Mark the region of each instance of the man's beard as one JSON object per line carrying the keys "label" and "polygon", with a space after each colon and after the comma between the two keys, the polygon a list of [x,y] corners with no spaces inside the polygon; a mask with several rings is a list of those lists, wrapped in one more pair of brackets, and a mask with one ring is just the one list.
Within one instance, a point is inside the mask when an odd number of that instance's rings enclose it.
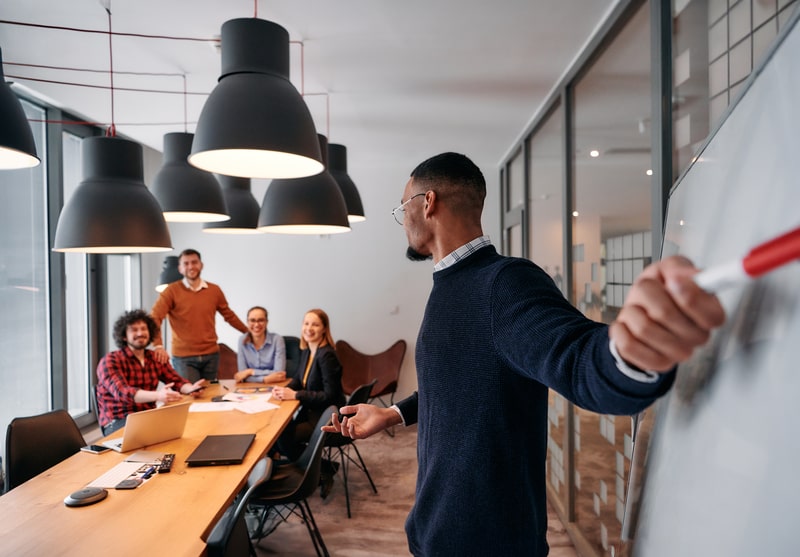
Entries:
{"label": "man's beard", "polygon": [[424,261],[432,258],[432,254],[430,255],[425,255],[421,253],[409,246],[406,252],[406,256],[409,260],[414,261]]}
{"label": "man's beard", "polygon": [[128,346],[132,349],[141,349],[146,348],[149,343],[149,337],[145,338],[140,337],[136,337],[132,342],[128,342]]}

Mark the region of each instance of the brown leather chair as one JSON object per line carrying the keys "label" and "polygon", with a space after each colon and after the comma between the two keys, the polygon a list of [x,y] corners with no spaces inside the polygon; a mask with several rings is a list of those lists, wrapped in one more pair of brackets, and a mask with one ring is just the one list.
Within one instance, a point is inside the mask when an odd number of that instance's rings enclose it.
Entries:
{"label": "brown leather chair", "polygon": [[218,379],[234,379],[235,374],[238,370],[237,353],[232,349],[223,343],[219,343],[220,355],[218,373]]}
{"label": "brown leather chair", "polygon": [[[377,354],[366,354],[357,350],[344,340],[338,340],[336,344],[336,351],[343,368],[343,389],[346,394],[351,394],[360,386],[377,380],[371,394],[371,400],[379,399],[384,406],[390,406],[393,402],[394,394],[397,390],[399,375],[406,348],[405,340],[399,340],[386,350]],[[389,396],[388,405],[383,397]]]}

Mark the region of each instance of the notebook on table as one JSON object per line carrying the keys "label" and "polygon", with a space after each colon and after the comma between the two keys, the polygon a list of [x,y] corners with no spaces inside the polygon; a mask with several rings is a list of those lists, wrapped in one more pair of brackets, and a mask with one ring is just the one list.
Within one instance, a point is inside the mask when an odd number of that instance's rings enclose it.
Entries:
{"label": "notebook on table", "polygon": [[241,464],[250,446],[255,438],[255,434],[227,434],[225,435],[208,435],[189,456],[186,461],[188,466],[213,466],[220,465]]}
{"label": "notebook on table", "polygon": [[180,438],[183,434],[191,402],[167,405],[148,410],[132,413],[127,416],[126,423],[122,437],[109,440],[102,443],[104,445],[118,452],[129,452],[142,447],[167,441],[173,439]]}

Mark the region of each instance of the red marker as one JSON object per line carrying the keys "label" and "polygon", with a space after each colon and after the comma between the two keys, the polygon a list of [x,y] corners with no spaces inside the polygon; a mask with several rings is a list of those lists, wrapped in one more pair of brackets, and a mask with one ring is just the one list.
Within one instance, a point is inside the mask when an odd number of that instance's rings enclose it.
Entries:
{"label": "red marker", "polygon": [[791,231],[761,244],[752,249],[743,259],[729,262],[703,271],[694,276],[694,280],[700,287],[709,292],[716,292],[724,288],[754,279],[787,263],[800,259],[800,226]]}

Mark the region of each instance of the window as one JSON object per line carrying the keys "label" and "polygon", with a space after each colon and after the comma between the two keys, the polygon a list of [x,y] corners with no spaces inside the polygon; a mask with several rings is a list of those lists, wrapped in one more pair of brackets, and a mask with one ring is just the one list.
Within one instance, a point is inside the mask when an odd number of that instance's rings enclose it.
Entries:
{"label": "window", "polygon": [[[89,338],[86,326],[70,326],[65,328],[66,338],[66,355],[68,410],[73,417],[77,417],[86,412],[90,407],[88,398],[90,390],[88,370],[90,366]],[[87,255],[78,253],[64,253],[65,289],[64,296],[66,323],[78,325],[89,323],[89,306],[88,302],[89,284],[89,264]],[[80,142],[82,138],[65,131],[62,135],[64,199],[68,199],[77,187],[81,178],[80,160]]]}
{"label": "window", "polygon": [[0,302],[5,318],[0,325],[0,348],[5,358],[1,374],[4,386],[0,400],[0,456],[4,456],[6,426],[14,417],[35,415],[57,408],[66,408],[81,427],[90,425],[97,419],[92,412],[91,387],[98,359],[113,345],[110,330],[119,313],[141,305],[140,274],[140,257],[135,255],[92,255],[52,252],[50,247],[63,201],[73,193],[82,178],[81,140],[97,130],[86,126],[57,123],[73,119],[57,110],[21,100],[32,129],[42,164],[32,169],[2,171],[0,187],[0,238]]}
{"label": "window", "polygon": [[[3,309],[4,318],[0,322],[0,350],[5,361],[0,374],[3,380],[3,393],[0,405],[0,423],[4,438],[6,425],[15,417],[37,414],[50,409],[50,351],[48,283],[48,243],[46,215],[46,171],[48,160],[45,137],[45,111],[27,102],[22,102],[27,118],[41,122],[30,122],[42,164],[31,169],[2,171],[0,214],[0,236],[4,240],[0,244],[0,305]],[[0,446],[4,457],[5,445],[4,441]]]}

